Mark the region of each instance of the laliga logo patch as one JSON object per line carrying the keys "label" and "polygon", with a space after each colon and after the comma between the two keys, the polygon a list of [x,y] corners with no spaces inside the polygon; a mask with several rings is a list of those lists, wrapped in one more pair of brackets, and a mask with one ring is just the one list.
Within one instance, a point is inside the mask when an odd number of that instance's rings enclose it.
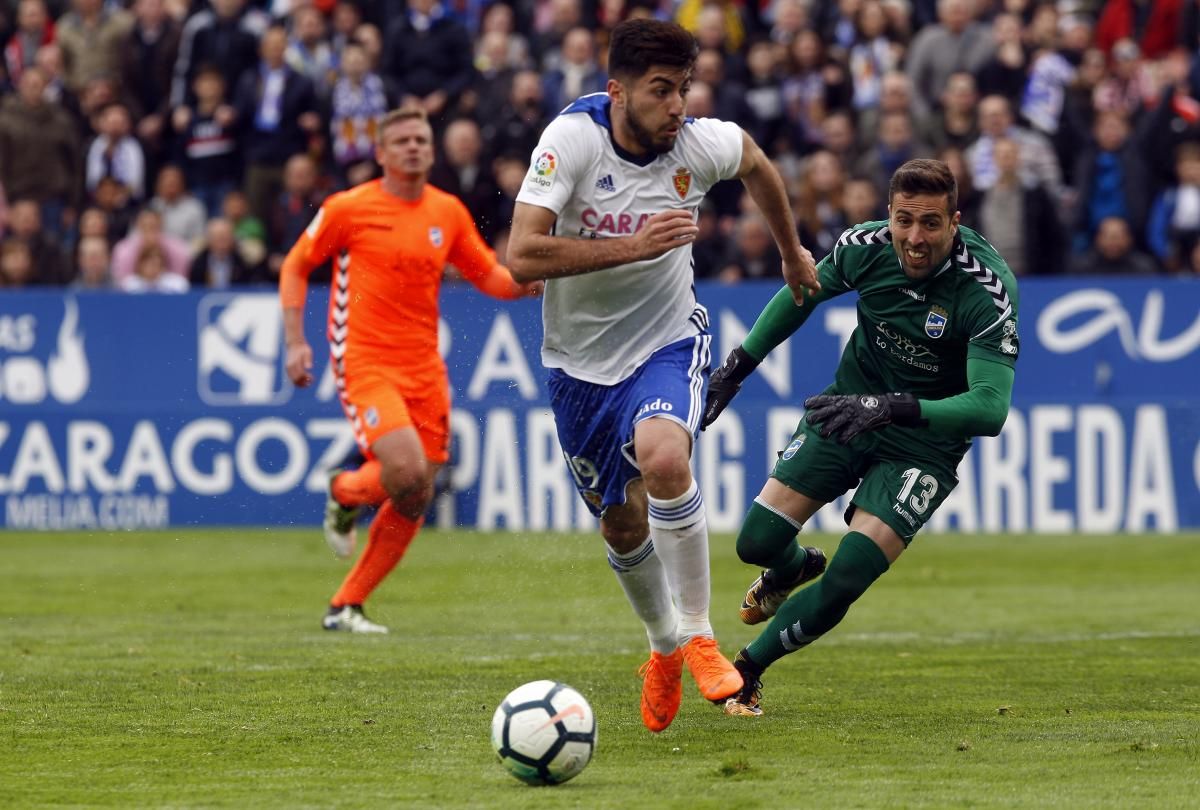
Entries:
{"label": "laliga logo patch", "polygon": [[535,186],[548,190],[553,186],[557,167],[557,159],[554,153],[548,150],[542,153],[534,160],[531,171],[527,178],[527,184]]}
{"label": "laliga logo patch", "polygon": [[782,455],[782,460],[788,460],[792,458],[804,444],[806,439],[806,435],[800,435],[789,444]]}
{"label": "laliga logo patch", "polygon": [[927,316],[924,329],[925,333],[931,338],[937,339],[943,334],[948,323],[948,311],[938,306],[932,306]]}
{"label": "laliga logo patch", "polygon": [[691,180],[690,172],[687,168],[681,167],[676,170],[672,179],[675,190],[681,199],[685,199],[690,188]]}
{"label": "laliga logo patch", "polygon": [[379,423],[379,415],[377,410],[373,405],[367,409],[364,415],[364,420],[368,427],[373,428],[377,427]]}
{"label": "laliga logo patch", "polygon": [[440,227],[433,226],[429,228],[429,239],[432,245],[436,248],[440,248],[443,243],[443,233]]}

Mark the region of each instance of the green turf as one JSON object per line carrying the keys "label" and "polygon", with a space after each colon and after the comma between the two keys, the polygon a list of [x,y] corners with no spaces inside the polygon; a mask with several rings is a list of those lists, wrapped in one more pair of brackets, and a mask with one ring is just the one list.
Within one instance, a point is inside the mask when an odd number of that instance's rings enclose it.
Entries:
{"label": "green turf", "polygon": [[[351,637],[318,629],[324,601],[344,572],[312,530],[95,535],[0,535],[0,807],[65,806],[169,807],[533,807],[623,808],[1196,807],[1200,792],[1200,537],[922,537],[830,636],[768,672],[762,719],[726,718],[700,698],[688,681],[681,713],[669,731],[654,737],[639,725],[637,669],[645,641],[608,570],[596,536],[528,536],[427,532],[369,605],[372,617],[393,627],[388,637]],[[556,788],[526,788],[502,771],[489,746],[492,709],[510,688],[538,677],[564,680],[587,695],[599,719],[599,749],[593,764],[575,781]],[[755,572],[737,561],[728,536],[713,539],[715,625],[729,653],[752,637],[733,610]]]}

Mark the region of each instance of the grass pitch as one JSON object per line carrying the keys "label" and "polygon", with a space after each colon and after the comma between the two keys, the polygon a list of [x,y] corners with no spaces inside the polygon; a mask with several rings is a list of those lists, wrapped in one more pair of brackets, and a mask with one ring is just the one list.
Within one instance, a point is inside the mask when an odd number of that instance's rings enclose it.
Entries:
{"label": "grass pitch", "polygon": [[[390,637],[356,637],[319,630],[324,602],[344,573],[315,530],[61,535],[0,534],[0,806],[540,808],[1029,807],[1196,807],[1200,773],[1200,537],[923,536],[828,638],[778,663],[767,675],[762,719],[727,718],[701,699],[685,675],[684,704],[672,728],[655,737],[639,724],[637,667],[645,655],[645,640],[607,568],[598,537],[425,532],[368,607],[372,617],[393,627]],[[540,677],[564,680],[588,696],[600,724],[598,754],[583,775],[562,787],[530,789],[496,764],[487,736],[493,708],[512,687]],[[714,625],[730,655],[753,634],[735,619],[739,597],[757,572],[737,561],[728,536],[713,539]],[[830,554],[837,538],[819,538]]]}

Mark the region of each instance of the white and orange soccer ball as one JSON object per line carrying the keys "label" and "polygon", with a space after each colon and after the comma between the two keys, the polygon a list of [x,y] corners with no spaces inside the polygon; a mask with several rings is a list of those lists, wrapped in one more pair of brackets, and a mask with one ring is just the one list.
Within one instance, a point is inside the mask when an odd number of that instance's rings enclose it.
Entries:
{"label": "white and orange soccer ball", "polygon": [[597,742],[597,729],[594,715],[590,706],[580,693],[565,684],[549,680],[539,680],[517,687],[505,697],[493,715],[491,740],[502,764],[517,778],[531,785],[550,785],[562,783],[578,775],[591,759]]}

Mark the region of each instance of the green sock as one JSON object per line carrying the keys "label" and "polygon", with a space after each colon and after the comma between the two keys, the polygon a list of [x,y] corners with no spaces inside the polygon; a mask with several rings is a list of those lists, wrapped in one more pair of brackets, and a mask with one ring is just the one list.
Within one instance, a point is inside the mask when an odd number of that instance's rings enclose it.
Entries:
{"label": "green sock", "polygon": [[787,519],[757,502],[752,504],[743,523],[737,539],[736,546],[739,557],[743,562],[769,569],[784,582],[793,581],[800,573],[807,555],[796,539],[798,528]]}
{"label": "green sock", "polygon": [[764,668],[785,655],[808,645],[837,625],[846,614],[851,604],[865,592],[872,583],[888,570],[889,564],[883,551],[868,537],[858,532],[850,532],[843,538],[824,575],[813,584],[792,594],[758,637],[746,648],[752,661]]}

